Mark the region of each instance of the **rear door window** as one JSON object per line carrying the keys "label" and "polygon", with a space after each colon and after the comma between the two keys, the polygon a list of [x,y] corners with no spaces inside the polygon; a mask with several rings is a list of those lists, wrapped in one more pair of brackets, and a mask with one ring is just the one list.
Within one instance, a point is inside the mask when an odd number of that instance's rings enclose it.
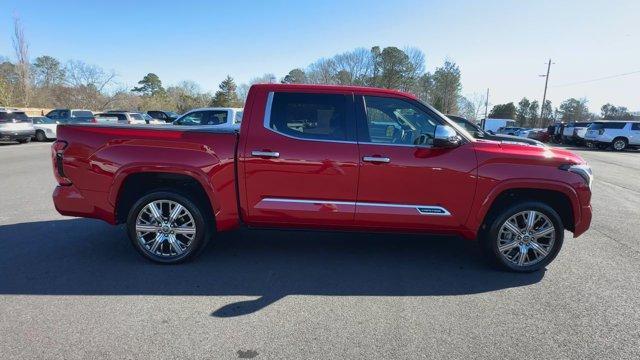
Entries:
{"label": "rear door window", "polygon": [[339,141],[352,140],[347,131],[347,110],[348,98],[344,95],[332,94],[291,93],[277,92],[273,94],[272,109],[266,125],[269,129],[285,135],[303,139],[328,140]]}
{"label": "rear door window", "polygon": [[640,123],[633,123],[632,126],[632,130],[640,130]]}
{"label": "rear door window", "polygon": [[205,125],[219,125],[224,124],[227,122],[228,112],[227,110],[217,110],[213,111],[207,111],[207,115],[208,115],[205,120],[202,124]]}
{"label": "rear door window", "polygon": [[23,112],[0,112],[0,123],[4,123],[25,122],[30,122],[30,120],[28,116]]}
{"label": "rear door window", "polygon": [[606,122],[608,123],[604,123],[604,128],[607,129],[622,129],[625,127],[626,123],[624,122]]}

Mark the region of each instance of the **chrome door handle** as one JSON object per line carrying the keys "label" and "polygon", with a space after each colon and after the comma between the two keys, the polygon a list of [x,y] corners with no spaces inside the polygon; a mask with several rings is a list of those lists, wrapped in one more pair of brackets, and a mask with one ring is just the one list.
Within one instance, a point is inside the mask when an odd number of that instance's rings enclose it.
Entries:
{"label": "chrome door handle", "polygon": [[392,160],[390,158],[386,157],[380,157],[366,156],[361,159],[365,162],[380,163],[388,163]]}
{"label": "chrome door handle", "polygon": [[279,152],[261,151],[252,151],[251,154],[252,156],[261,157],[273,158],[277,158],[280,156]]}

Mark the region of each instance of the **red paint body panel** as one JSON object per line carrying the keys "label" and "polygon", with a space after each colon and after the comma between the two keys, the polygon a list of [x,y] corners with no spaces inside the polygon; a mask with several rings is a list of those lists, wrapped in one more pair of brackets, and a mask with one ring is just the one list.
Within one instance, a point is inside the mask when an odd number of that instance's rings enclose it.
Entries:
{"label": "red paint body panel", "polygon": [[[591,221],[590,190],[579,175],[558,169],[562,164],[581,164],[585,161],[569,151],[470,139],[459,147],[451,149],[424,148],[352,142],[333,142],[297,139],[285,136],[264,127],[263,122],[268,94],[272,91],[304,92],[415,98],[411,95],[390,90],[355,87],[266,84],[252,86],[246,104],[240,133],[180,129],[169,127],[124,127],[59,125],[57,138],[68,143],[62,158],[65,179],[58,174],[54,155],[54,172],[61,185],[69,178],[72,184],[58,186],[53,195],[56,208],[61,214],[98,218],[113,224],[117,221],[115,210],[126,179],[132,174],[161,172],[185,175],[196,179],[205,191],[214,211],[217,230],[235,229],[242,221],[250,226],[385,231],[421,231],[433,233],[459,234],[468,239],[475,238],[492,203],[502,193],[510,189],[543,189],[561,192],[570,200],[574,215],[575,237],[587,230]],[[253,150],[280,152],[278,159],[251,156]],[[390,157],[389,164],[363,162],[362,156]],[[443,208],[451,215],[429,213]]]}

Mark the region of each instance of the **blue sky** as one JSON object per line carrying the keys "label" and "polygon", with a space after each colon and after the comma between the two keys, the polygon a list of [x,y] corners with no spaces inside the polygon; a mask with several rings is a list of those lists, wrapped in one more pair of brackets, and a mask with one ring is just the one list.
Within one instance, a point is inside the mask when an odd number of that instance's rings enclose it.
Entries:
{"label": "blue sky", "polygon": [[114,70],[123,86],[132,86],[148,72],[155,72],[166,86],[184,80],[195,80],[206,90],[214,90],[227,73],[241,83],[270,71],[281,77],[294,67],[304,67],[315,60],[358,47],[385,46],[418,46],[426,55],[428,71],[440,65],[447,56],[458,64],[462,71],[463,94],[481,93],[491,88],[490,103],[517,101],[523,97],[541,100],[544,83],[545,61],[553,58],[548,96],[556,106],[567,97],[587,97],[591,111],[599,112],[601,104],[611,102],[640,112],[640,73],[611,79],[567,86],[561,85],[640,70],[640,0],[618,1],[420,1],[406,0],[384,1],[281,1],[277,0],[261,1],[70,1],[0,0],[0,55],[14,58],[11,43],[12,17],[15,13],[22,19],[30,46],[31,58],[47,53],[62,60],[77,59]]}

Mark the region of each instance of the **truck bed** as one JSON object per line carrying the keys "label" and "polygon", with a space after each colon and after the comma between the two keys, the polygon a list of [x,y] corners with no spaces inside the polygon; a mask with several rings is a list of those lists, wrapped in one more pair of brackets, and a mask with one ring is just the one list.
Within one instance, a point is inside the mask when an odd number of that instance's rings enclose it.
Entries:
{"label": "truck bed", "polygon": [[130,174],[151,173],[155,174],[164,172],[183,175],[199,182],[207,193],[219,227],[234,226],[238,221],[235,190],[235,154],[238,132],[231,129],[222,129],[203,126],[143,125],[118,125],[75,124],[58,126],[58,140],[68,144],[63,154],[61,172],[72,184],[56,188],[66,203],[64,215],[99,218],[113,224],[124,222],[123,214],[117,214],[116,204],[122,188]]}

